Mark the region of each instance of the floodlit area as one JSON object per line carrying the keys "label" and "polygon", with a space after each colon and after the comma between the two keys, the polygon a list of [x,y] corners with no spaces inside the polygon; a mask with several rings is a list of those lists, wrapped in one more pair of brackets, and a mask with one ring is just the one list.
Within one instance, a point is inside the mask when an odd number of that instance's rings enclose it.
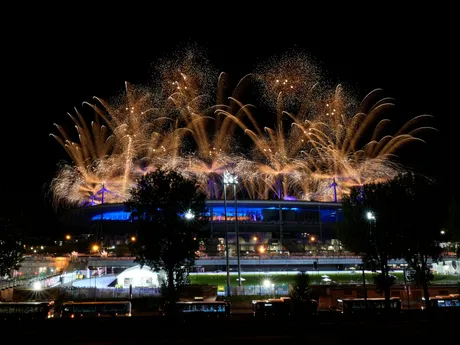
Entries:
{"label": "floodlit area", "polygon": [[114,282],[117,278],[117,277],[113,275],[109,275],[109,276],[96,277],[81,279],[76,280],[72,282],[72,286],[81,288],[88,287],[105,288],[107,287]]}
{"label": "floodlit area", "polygon": [[[117,275],[95,275],[87,278],[79,279],[73,279],[71,285],[75,287],[95,287],[99,288],[114,287],[126,288],[133,287],[155,288],[160,286],[161,274],[153,271],[150,267],[137,265],[138,266],[131,267],[125,270],[121,273]],[[76,273],[74,277],[78,276]]]}
{"label": "floodlit area", "polygon": [[117,285],[126,288],[130,286],[135,287],[160,287],[160,273],[153,271],[150,267],[146,266],[140,267],[142,266],[138,265],[124,270],[117,278]]}
{"label": "floodlit area", "polygon": [[[330,270],[322,270],[318,271],[307,271],[311,284],[333,284],[337,283],[344,284],[362,284],[363,274],[362,270],[348,270],[344,271]],[[257,285],[264,285],[264,281],[268,279],[277,285],[282,284],[293,284],[299,271],[259,271],[244,271],[241,275],[244,286]],[[193,284],[206,284],[222,286],[226,285],[226,272],[220,272],[190,273],[190,282]],[[433,283],[455,283],[460,282],[460,275],[444,274],[435,274]],[[404,284],[404,270],[395,270],[390,273],[397,278],[397,283]],[[231,285],[236,285],[238,277],[237,272],[229,272]],[[365,270],[366,282],[373,282],[373,277],[376,272]]]}

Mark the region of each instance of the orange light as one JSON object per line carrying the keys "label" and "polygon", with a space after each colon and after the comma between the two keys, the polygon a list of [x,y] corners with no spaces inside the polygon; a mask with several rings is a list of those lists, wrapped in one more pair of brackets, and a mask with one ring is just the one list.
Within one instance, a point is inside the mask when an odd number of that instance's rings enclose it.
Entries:
{"label": "orange light", "polygon": [[313,236],[311,236],[310,239],[311,242],[313,242],[317,239]]}
{"label": "orange light", "polygon": [[71,238],[71,236],[69,235],[67,235],[65,236],[66,240],[70,240]]}
{"label": "orange light", "polygon": [[258,250],[260,254],[261,252],[261,254],[265,253],[265,247],[263,246],[259,246]]}
{"label": "orange light", "polygon": [[131,239],[132,242],[135,242],[136,241],[136,237],[134,236],[132,236]]}
{"label": "orange light", "polygon": [[92,246],[92,250],[95,252],[99,250],[99,246],[95,244],[95,245]]}

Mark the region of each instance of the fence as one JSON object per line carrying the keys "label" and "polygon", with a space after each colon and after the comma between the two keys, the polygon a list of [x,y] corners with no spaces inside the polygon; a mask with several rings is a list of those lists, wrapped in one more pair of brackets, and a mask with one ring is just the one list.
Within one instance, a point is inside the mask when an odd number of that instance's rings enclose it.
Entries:
{"label": "fence", "polygon": [[125,299],[145,297],[149,297],[160,296],[161,293],[160,288],[132,288],[132,291],[128,288],[98,288],[84,287],[80,288],[74,287],[61,287],[59,293],[60,297],[66,299],[102,299]]}
{"label": "fence", "polygon": [[16,287],[21,287],[30,285],[30,283],[36,280],[36,277],[33,277],[29,278],[25,278],[1,279],[0,282],[0,289],[6,289]]}
{"label": "fence", "polygon": [[[289,286],[285,284],[281,285],[268,286],[258,285],[252,285],[237,287],[231,287],[231,295],[234,296],[238,295],[243,296],[287,296],[289,293]],[[218,291],[218,295],[226,296],[226,290],[222,291]]]}
{"label": "fence", "polygon": [[[67,300],[92,299],[96,300],[142,298],[143,297],[157,297],[161,295],[161,288],[132,288],[132,295],[130,295],[130,288],[97,288],[86,287],[82,288],[70,287],[66,288],[62,287],[59,292],[60,297]],[[232,287],[231,295],[260,296],[287,296],[290,288],[286,285],[282,285],[280,286],[252,286]],[[220,291],[217,295],[226,295],[226,291]]]}

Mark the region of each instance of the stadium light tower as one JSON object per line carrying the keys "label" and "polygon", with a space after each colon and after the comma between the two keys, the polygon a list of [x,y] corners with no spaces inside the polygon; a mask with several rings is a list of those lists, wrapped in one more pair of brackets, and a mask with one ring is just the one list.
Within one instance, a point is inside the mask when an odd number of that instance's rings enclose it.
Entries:
{"label": "stadium light tower", "polygon": [[238,284],[240,287],[242,283],[241,276],[240,254],[238,221],[237,208],[237,201],[236,186],[238,183],[238,177],[235,175],[233,175],[226,171],[223,175],[224,193],[224,210],[225,216],[224,216],[226,227],[226,235],[225,239],[226,249],[227,276],[227,295],[229,294],[230,288],[229,262],[228,230],[227,209],[226,190],[228,185],[233,185],[234,190],[235,206],[235,224],[236,244],[237,260],[238,280]]}
{"label": "stadium light tower", "polygon": [[[366,218],[369,223],[369,236],[371,236],[372,235],[372,231],[371,227],[372,223],[375,227],[375,223],[376,219],[375,214],[371,211],[367,211],[366,214]],[[362,264],[363,285],[364,297],[365,306],[366,310],[368,308],[367,301],[367,292],[365,276],[365,272],[364,261]]]}

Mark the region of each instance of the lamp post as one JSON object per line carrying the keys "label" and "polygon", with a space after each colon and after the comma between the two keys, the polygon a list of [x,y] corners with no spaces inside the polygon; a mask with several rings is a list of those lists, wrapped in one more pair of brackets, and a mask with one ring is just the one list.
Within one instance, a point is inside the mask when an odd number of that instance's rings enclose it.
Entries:
{"label": "lamp post", "polygon": [[238,281],[238,285],[242,287],[241,273],[240,252],[239,230],[238,221],[238,212],[237,203],[236,180],[236,176],[235,178],[235,182],[233,185],[234,189],[235,207],[235,222],[234,222],[236,238],[237,256],[237,261]]}
{"label": "lamp post", "polygon": [[228,231],[227,210],[226,196],[227,176],[227,172],[224,172],[224,211],[225,233],[225,243],[226,265],[226,281],[227,287],[226,292],[228,298],[230,295],[230,284],[229,263],[229,250]]}
{"label": "lamp post", "polygon": [[192,212],[193,211],[189,210],[185,212],[184,217],[187,221],[193,220],[195,216]]}
{"label": "lamp post", "polygon": [[[234,191],[235,213],[235,226],[236,244],[237,260],[238,282],[239,287],[242,285],[241,276],[240,252],[239,239],[238,218],[237,211],[238,213],[237,204],[237,199],[236,186],[238,182],[237,177],[238,176],[232,175],[228,172],[224,172],[224,202],[225,212],[227,244],[228,246],[228,226],[226,214],[227,209],[226,208],[226,186],[232,183]],[[227,250],[227,256],[228,254],[228,248]],[[228,268],[227,271],[228,273]]]}
{"label": "lamp post", "polygon": [[366,218],[370,221],[369,222],[375,221],[376,219],[374,213],[372,211],[368,211],[366,214]]}
{"label": "lamp post", "polygon": [[367,292],[366,283],[365,270],[364,261],[362,264],[362,272],[363,286],[364,298],[365,304],[365,308],[367,308]]}
{"label": "lamp post", "polygon": [[[364,294],[365,306],[367,309],[367,292],[365,280],[365,272],[364,261],[362,266],[363,272],[363,286]],[[370,224],[373,222],[375,222],[375,218],[376,219],[374,214],[371,210],[366,213],[366,217]],[[372,235],[372,231],[370,225],[369,228],[369,235]]]}

